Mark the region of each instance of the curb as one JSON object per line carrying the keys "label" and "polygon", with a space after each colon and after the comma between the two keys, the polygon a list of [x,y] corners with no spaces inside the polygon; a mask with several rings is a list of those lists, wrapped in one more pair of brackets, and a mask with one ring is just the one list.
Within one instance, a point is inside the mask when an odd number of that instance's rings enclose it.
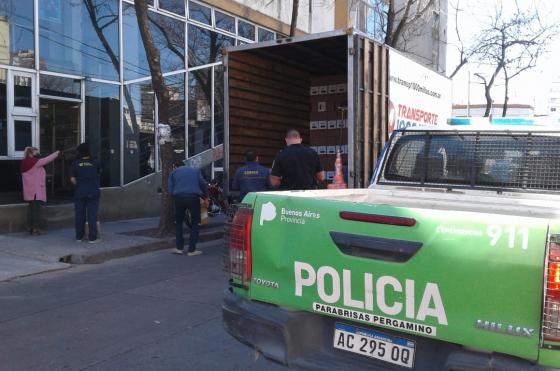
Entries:
{"label": "curb", "polygon": [[[74,264],[99,264],[114,259],[142,254],[155,251],[173,248],[175,245],[175,238],[166,238],[155,241],[133,246],[129,246],[117,249],[102,251],[90,251],[89,253],[77,254],[72,254],[60,257],[58,262]],[[198,244],[202,243],[223,240],[224,233],[222,228],[214,228],[207,231],[207,233],[201,233],[199,237]]]}

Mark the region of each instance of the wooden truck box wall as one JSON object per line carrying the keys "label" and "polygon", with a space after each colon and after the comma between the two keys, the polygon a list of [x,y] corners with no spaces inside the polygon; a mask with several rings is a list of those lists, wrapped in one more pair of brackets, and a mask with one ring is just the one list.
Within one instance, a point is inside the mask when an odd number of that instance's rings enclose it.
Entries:
{"label": "wooden truck box wall", "polygon": [[356,57],[354,61],[354,71],[353,75],[354,85],[355,104],[353,112],[354,116],[354,134],[355,138],[354,149],[354,155],[355,169],[354,180],[356,187],[365,187],[369,185],[374,168],[385,143],[388,139],[389,77],[389,49],[385,46],[362,36],[355,36],[354,41]]}

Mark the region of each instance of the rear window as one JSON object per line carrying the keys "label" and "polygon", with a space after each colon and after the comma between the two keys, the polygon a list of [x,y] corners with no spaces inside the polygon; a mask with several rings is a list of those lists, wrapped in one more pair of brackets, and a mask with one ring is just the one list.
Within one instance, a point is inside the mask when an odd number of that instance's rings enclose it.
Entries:
{"label": "rear window", "polygon": [[407,132],[397,134],[392,140],[390,150],[379,183],[429,184],[438,186],[455,187],[544,190],[560,190],[560,138],[558,134],[500,133],[485,133]]}

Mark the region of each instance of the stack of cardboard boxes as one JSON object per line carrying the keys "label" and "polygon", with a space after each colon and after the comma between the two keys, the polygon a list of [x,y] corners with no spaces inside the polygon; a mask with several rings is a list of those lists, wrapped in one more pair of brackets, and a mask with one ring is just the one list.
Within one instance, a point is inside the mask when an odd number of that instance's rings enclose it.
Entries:
{"label": "stack of cardboard boxes", "polygon": [[346,169],[348,152],[347,105],[347,87],[346,76],[342,75],[325,76],[312,80],[310,90],[311,113],[310,114],[310,145],[319,155],[328,181],[332,180],[334,176],[334,170],[337,150],[339,150],[342,156],[343,169]]}

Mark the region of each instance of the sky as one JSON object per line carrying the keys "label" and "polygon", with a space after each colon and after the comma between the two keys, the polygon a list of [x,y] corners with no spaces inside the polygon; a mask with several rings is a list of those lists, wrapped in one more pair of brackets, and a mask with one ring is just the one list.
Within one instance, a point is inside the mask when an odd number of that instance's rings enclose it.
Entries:
{"label": "sky", "polygon": [[[520,75],[510,82],[509,103],[520,103],[534,105],[536,114],[544,114],[547,110],[547,102],[551,81],[560,81],[560,28],[558,32],[548,46],[548,52],[540,57],[535,68]],[[503,6],[504,12],[512,12],[516,9],[514,0],[459,0],[460,9],[458,21],[460,36],[467,44],[487,22],[488,18],[494,11],[495,3],[499,1]],[[474,74],[485,69],[475,63],[470,63],[462,68],[453,80],[453,104],[466,104],[468,100],[469,72],[470,70],[470,104],[485,104],[484,90],[479,80]],[[537,9],[544,23],[560,21],[560,0],[517,0],[520,8]],[[449,0],[448,19],[448,33],[447,70],[450,75],[459,62],[459,54],[454,45],[458,45],[455,27],[455,13],[454,6],[458,0]],[[504,95],[503,79],[499,79],[491,93],[495,103],[502,103]]]}

